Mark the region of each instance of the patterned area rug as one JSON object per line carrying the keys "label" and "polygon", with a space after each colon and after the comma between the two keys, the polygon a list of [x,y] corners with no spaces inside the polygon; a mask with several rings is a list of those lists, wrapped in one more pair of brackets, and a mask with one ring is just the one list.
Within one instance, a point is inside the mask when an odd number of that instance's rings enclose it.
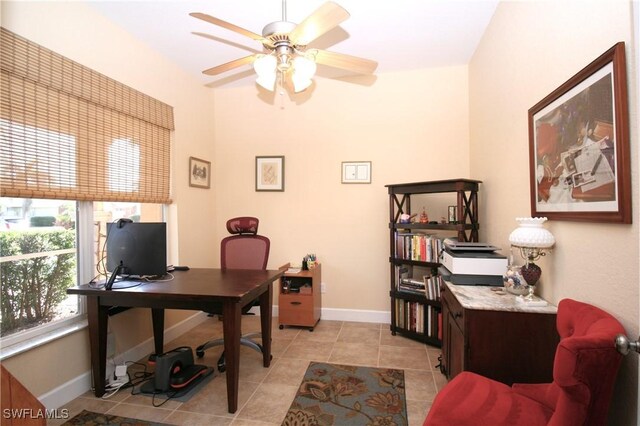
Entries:
{"label": "patterned area rug", "polygon": [[82,412],[63,424],[63,426],[72,425],[88,425],[92,426],[96,425],[105,426],[107,425],[112,426],[159,426],[169,426],[167,424],[146,421],[112,415],[97,413],[84,410]]}
{"label": "patterned area rug", "polygon": [[363,367],[311,362],[307,370],[293,402],[282,424],[284,426],[366,425],[379,426],[408,425],[405,394],[404,370]]}

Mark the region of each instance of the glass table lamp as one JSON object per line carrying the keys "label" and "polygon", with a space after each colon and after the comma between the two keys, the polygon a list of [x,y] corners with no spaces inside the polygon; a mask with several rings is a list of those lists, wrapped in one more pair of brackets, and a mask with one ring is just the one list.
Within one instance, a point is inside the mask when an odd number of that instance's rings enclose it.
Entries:
{"label": "glass table lamp", "polygon": [[521,273],[529,288],[529,292],[525,299],[529,300],[533,300],[533,296],[534,288],[541,274],[541,268],[533,262],[546,254],[555,245],[555,239],[551,232],[542,226],[547,221],[547,217],[537,217],[535,218],[515,218],[519,225],[509,236],[509,241],[512,247],[519,249],[521,255],[526,263],[521,269]]}

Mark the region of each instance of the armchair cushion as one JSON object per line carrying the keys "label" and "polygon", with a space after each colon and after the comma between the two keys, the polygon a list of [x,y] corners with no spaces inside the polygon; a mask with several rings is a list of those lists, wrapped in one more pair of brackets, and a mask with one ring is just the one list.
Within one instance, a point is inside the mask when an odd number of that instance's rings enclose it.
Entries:
{"label": "armchair cushion", "polygon": [[435,400],[424,424],[434,426],[465,426],[526,425],[547,424],[553,413],[550,408],[532,399],[512,391],[511,387],[502,383],[492,380],[471,372],[461,372],[440,392],[445,398],[440,397]]}

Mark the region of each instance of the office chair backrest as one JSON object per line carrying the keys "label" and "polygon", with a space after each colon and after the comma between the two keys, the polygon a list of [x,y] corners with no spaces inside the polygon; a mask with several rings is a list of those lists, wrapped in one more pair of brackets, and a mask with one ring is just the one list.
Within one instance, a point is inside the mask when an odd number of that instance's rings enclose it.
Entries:
{"label": "office chair backrest", "polygon": [[221,269],[266,269],[269,256],[270,246],[270,240],[266,237],[257,234],[259,221],[256,217],[237,217],[227,221],[227,229],[232,235],[225,238],[221,241]]}

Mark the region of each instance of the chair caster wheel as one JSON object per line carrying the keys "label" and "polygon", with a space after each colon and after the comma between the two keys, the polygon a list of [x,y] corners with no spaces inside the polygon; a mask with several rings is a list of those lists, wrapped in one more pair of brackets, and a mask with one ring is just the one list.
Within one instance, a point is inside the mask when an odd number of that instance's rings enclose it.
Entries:
{"label": "chair caster wheel", "polygon": [[284,325],[279,325],[279,329],[282,330],[284,327]]}
{"label": "chair caster wheel", "polygon": [[204,351],[202,350],[196,350],[196,355],[198,358],[202,358],[204,355]]}
{"label": "chair caster wheel", "polygon": [[314,327],[311,327],[309,330],[309,332],[313,332],[314,331]]}
{"label": "chair caster wheel", "polygon": [[218,370],[220,373],[224,373],[226,370],[226,365],[222,364],[224,365],[218,365]]}

